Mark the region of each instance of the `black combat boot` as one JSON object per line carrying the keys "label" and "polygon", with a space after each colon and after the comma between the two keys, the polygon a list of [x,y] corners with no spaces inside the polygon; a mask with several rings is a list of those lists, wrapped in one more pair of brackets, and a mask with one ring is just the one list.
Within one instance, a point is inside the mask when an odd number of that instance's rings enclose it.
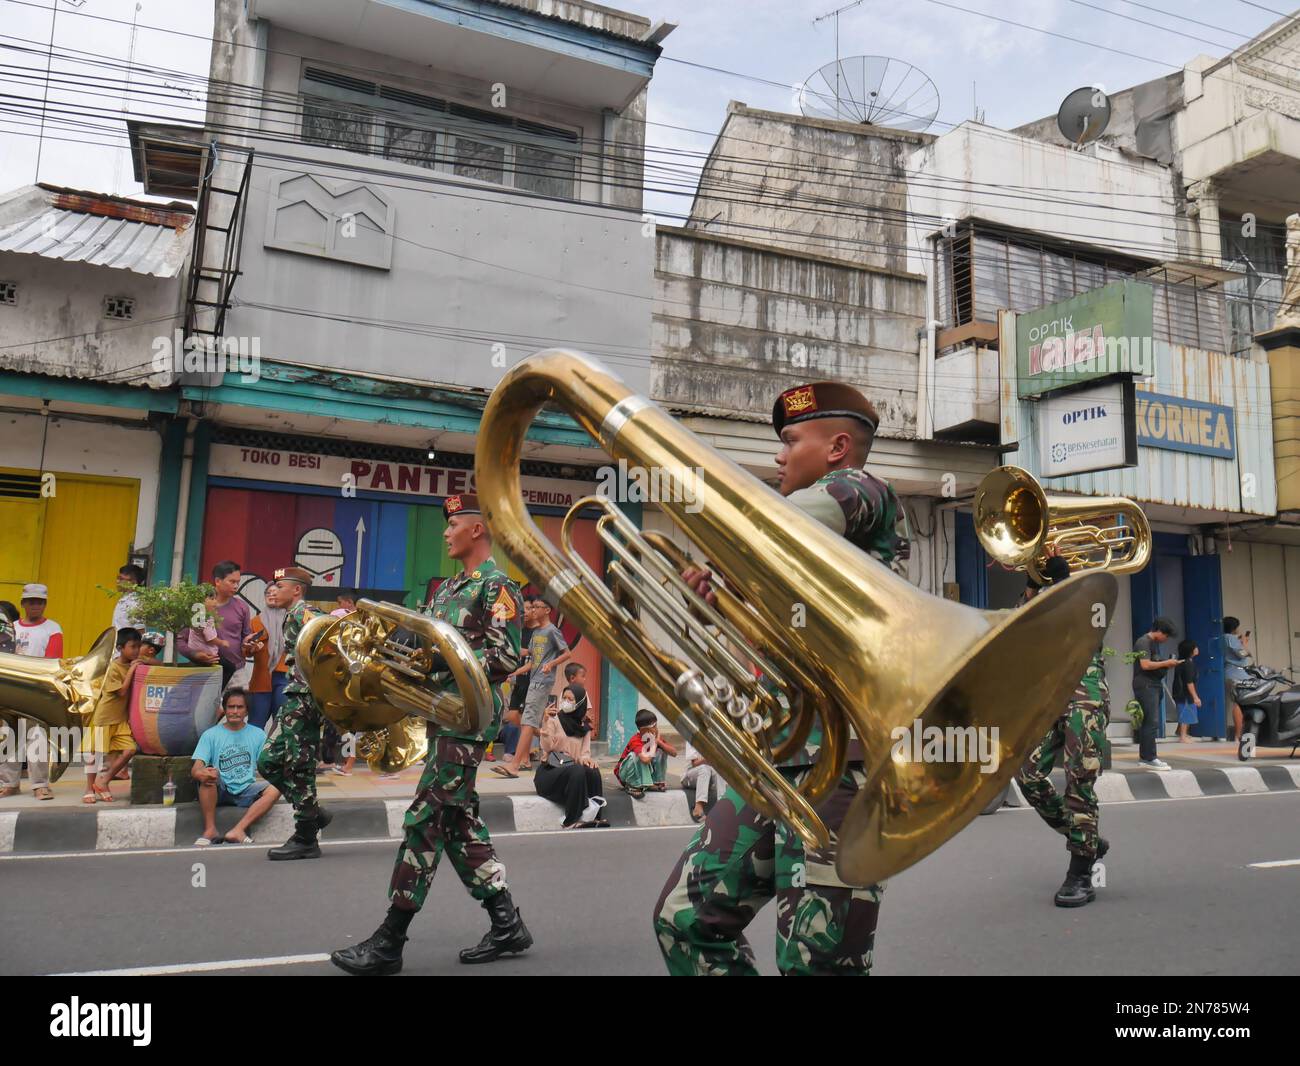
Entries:
{"label": "black combat boot", "polygon": [[482,904],[490,916],[491,928],[476,947],[462,950],[459,954],[460,962],[470,964],[490,962],[505,954],[524,952],[533,944],[533,940],[508,892],[504,890]]}
{"label": "black combat boot", "polygon": [[314,818],[315,828],[317,833],[324,830],[333,820],[333,814],[324,807],[318,804],[316,808],[316,813]]}
{"label": "black combat boot", "polygon": [[298,823],[294,833],[284,845],[268,850],[268,858],[273,861],[316,858],[321,856],[321,852],[317,839],[317,829],[314,821],[303,821]]}
{"label": "black combat boot", "polygon": [[1109,843],[1106,839],[1098,837],[1097,847],[1094,862],[1098,862],[1102,860],[1109,850]]}
{"label": "black combat boot", "polygon": [[1092,885],[1091,869],[1093,860],[1087,857],[1071,854],[1070,865],[1066,878],[1054,898],[1055,904],[1060,907],[1081,907],[1095,899],[1095,890]]}
{"label": "black combat boot", "polygon": [[395,974],[401,971],[403,946],[408,938],[404,933],[414,912],[402,913],[390,909],[389,916],[370,938],[358,944],[331,952],[330,959],[335,965],[349,973],[362,976],[379,976]]}

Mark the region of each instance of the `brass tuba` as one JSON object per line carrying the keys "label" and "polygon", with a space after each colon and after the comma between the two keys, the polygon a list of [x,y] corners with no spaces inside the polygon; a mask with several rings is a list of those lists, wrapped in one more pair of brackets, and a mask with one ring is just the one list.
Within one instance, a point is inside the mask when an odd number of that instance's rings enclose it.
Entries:
{"label": "brass tuba", "polygon": [[[403,607],[362,598],[353,612],[341,618],[323,614],[306,622],[295,645],[295,660],[323,713],[341,731],[362,734],[357,750],[372,766],[394,773],[420,760],[427,750],[425,727],[428,722],[477,733],[493,714],[493,698],[488,678],[465,638],[451,624]],[[414,637],[414,647],[400,639],[399,630]]]}
{"label": "brass tuba", "polygon": [[1072,571],[1105,570],[1115,575],[1139,572],[1148,564],[1152,550],[1152,535],[1147,517],[1137,503],[1125,497],[1077,497],[1046,494],[1031,473],[1014,466],[1002,466],[988,473],[977,488],[973,508],[973,524],[982,546],[993,559],[1009,569],[1023,570],[1041,584],[1042,568],[1053,548],[1069,563]]}
{"label": "brass tuba", "polygon": [[115,653],[115,629],[109,628],[100,634],[86,655],[55,660],[0,652],[0,718],[16,730],[19,716],[36,720],[48,728],[51,742],[51,782],[60,779],[74,755],[73,748],[81,730],[88,728],[90,715],[106,670]]}
{"label": "brass tuba", "polygon": [[[784,820],[809,846],[826,847],[831,836],[815,810],[845,772],[851,728],[864,746],[866,779],[838,832],[837,871],[848,884],[869,885],[908,867],[957,833],[998,794],[1065,705],[1101,638],[1089,623],[1095,603],[1113,607],[1118,589],[1109,573],[1086,574],[1050,590],[1016,612],[980,612],[924,593],[792,505],[626,386],[588,355],[548,349],[510,369],[487,400],[475,463],[477,497],[496,542],[537,587],[760,813]],[[570,414],[610,456],[638,466],[661,485],[659,505],[697,546],[728,588],[716,609],[692,593],[678,575],[685,557],[666,554],[605,497],[587,497],[568,513],[560,547],[543,538],[524,508],[519,465],[527,429],[546,403]],[[975,761],[914,762],[898,731],[917,728],[996,728],[997,769],[985,773]],[[592,572],[572,548],[572,523],[585,507],[600,508],[597,529],[610,561],[604,576]],[[816,723],[823,735],[820,759],[797,789],[775,764],[798,748]],[[679,655],[658,647],[640,617],[654,619],[683,651]]]}

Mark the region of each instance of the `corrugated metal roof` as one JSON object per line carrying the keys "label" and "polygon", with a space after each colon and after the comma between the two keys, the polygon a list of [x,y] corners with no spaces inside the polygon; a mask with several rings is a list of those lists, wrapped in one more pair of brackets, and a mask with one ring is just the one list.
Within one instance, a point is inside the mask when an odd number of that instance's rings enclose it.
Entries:
{"label": "corrugated metal roof", "polygon": [[164,278],[176,277],[182,270],[192,238],[192,227],[179,230],[171,226],[84,213],[46,205],[29,216],[0,226],[0,252],[13,252],[118,269]]}

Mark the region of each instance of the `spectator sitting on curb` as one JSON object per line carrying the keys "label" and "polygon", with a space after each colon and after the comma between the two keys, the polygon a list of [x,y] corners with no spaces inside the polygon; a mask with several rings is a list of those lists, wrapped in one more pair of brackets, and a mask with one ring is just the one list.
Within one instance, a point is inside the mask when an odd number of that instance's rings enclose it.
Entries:
{"label": "spectator sitting on curb", "polygon": [[563,714],[554,706],[546,710],[540,737],[542,760],[535,774],[535,788],[539,795],[564,808],[563,828],[609,827],[608,821],[601,817],[601,811],[606,806],[599,769],[590,753],[590,734],[584,723],[580,732],[565,724]]}
{"label": "spectator sitting on curb", "polygon": [[195,761],[191,773],[199,785],[199,801],[204,820],[203,834],[194,842],[197,847],[221,842],[215,824],[215,811],[218,806],[235,806],[244,810],[244,814],[223,839],[229,843],[252,844],[253,840],[246,831],[267,812],[280,796],[279,791],[267,782],[255,780],[254,772],[259,755],[266,738],[263,730],[247,723],[249,701],[247,691],[233,686],[222,695],[224,719],[203,733],[192,757]]}
{"label": "spectator sitting on curb", "polygon": [[688,742],[685,747],[685,759],[687,766],[681,777],[681,781],[684,787],[692,787],[694,791],[694,804],[691,814],[692,820],[698,823],[702,820],[710,794],[710,787],[714,787],[714,795],[719,799],[723,794],[727,786],[715,768],[714,770]]}
{"label": "spectator sitting on curb", "polygon": [[658,719],[653,711],[642,709],[635,717],[637,732],[629,741],[614,768],[614,772],[618,781],[633,798],[641,798],[648,788],[661,792],[666,790],[667,756],[677,756],[676,750],[659,736]]}
{"label": "spectator sitting on curb", "polygon": [[82,802],[88,805],[98,802],[111,803],[113,799],[109,786],[114,777],[138,751],[128,720],[127,695],[135,663],[139,655],[141,635],[137,629],[125,627],[116,632],[117,656],[108,666],[92,712],[86,753],[87,787]]}

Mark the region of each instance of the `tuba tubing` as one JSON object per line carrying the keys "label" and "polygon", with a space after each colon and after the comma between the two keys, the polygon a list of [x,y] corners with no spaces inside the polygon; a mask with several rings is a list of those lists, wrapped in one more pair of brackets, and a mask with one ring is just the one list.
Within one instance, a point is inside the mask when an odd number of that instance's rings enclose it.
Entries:
{"label": "tuba tubing", "polygon": [[[843,735],[851,724],[866,751],[863,779],[839,833],[836,868],[847,884],[875,884],[917,861],[966,826],[1003,787],[1064,708],[1102,636],[1090,623],[1097,605],[1112,610],[1118,590],[1109,573],[1085,574],[1049,591],[1014,613],[975,610],[924,593],[795,507],[582,353],[553,349],[529,357],[508,371],[485,405],[476,457],[476,487],[481,508],[496,541],[523,572],[688,739],[759,812],[785,820],[811,847],[825,846],[830,837],[810,802],[725,715],[702,716],[684,705],[662,663],[637,654],[569,560],[538,532],[523,503],[519,467],[526,431],[541,407],[552,403],[571,415],[610,457],[659,471],[697,471],[695,500],[664,499],[658,505],[691,538],[734,593],[754,610],[766,629],[783,635],[786,652],[824,686],[829,702],[827,736]],[[898,729],[914,725],[998,728],[997,766],[985,773],[973,762],[926,763],[893,753]],[[824,745],[815,772],[822,779],[838,780],[848,759],[846,746]]]}

